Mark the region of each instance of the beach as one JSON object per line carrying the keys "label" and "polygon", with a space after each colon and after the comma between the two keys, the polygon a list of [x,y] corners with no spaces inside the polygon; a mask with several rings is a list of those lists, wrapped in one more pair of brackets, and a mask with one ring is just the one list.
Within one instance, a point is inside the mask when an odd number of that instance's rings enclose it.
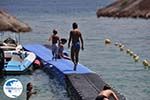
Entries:
{"label": "beach", "polygon": [[[63,1],[59,0],[2,0],[0,3],[0,9],[6,10],[6,11],[27,23],[31,26],[32,32],[21,34],[21,44],[30,44],[34,43],[43,44],[50,44],[48,38],[52,33],[52,29],[57,29],[59,33],[57,34],[62,37],[69,38],[69,32],[71,29],[71,25],[75,20],[79,25],[79,29],[83,34],[83,38],[85,42],[85,50],[80,52],[80,63],[84,65],[88,66],[88,68],[100,75],[105,81],[122,94],[129,100],[141,100],[143,99],[148,100],[150,93],[150,70],[144,68],[143,64],[140,62],[134,62],[131,56],[124,51],[120,51],[118,47],[114,46],[114,43],[117,42],[124,44],[126,48],[130,49],[135,53],[139,55],[141,60],[150,59],[150,46],[149,48],[150,40],[150,27],[150,20],[140,19],[125,18],[121,19],[113,18],[109,18],[105,17],[97,18],[96,14],[96,10],[101,7],[103,7],[111,3],[116,0],[104,0],[106,1],[98,0],[93,1],[89,0],[82,1],[80,0],[67,0]],[[41,93],[36,96],[43,100],[47,100],[47,98],[51,98],[51,100],[60,100],[59,98],[65,98],[63,100],[67,100],[68,98],[66,95],[65,88],[61,91],[57,90],[57,85],[53,79],[49,79],[43,72],[39,71],[37,75],[43,75],[45,79],[50,81],[45,83],[52,84],[53,88],[48,86],[48,90],[43,90],[43,83],[40,83],[37,89],[41,89]],[[31,77],[35,78],[35,76],[29,75],[28,77],[20,75],[22,76],[6,76],[6,78],[1,80],[1,84],[0,91],[2,91],[2,84],[6,79],[14,77],[20,79],[20,81],[30,81]],[[112,40],[112,44],[108,46],[104,45],[104,41],[107,37]],[[17,99],[21,100],[25,98],[25,96],[22,96]],[[47,91],[47,96],[46,98],[43,91]],[[3,95],[3,96],[4,100],[10,99]],[[66,45],[65,47],[66,51],[70,52]],[[38,86],[36,82],[34,82],[35,87]],[[56,96],[60,94],[63,94],[58,97]],[[36,97],[32,99],[37,100]],[[23,80],[21,79],[27,77]]]}

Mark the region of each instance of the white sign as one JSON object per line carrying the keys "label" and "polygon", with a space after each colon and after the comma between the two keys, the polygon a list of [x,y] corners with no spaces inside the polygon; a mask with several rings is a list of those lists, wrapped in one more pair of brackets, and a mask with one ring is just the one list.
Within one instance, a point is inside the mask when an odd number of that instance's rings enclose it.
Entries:
{"label": "white sign", "polygon": [[5,82],[3,88],[3,92],[4,90],[5,95],[11,98],[16,98],[21,95],[22,91],[23,91],[23,87],[21,82],[17,79],[13,79],[15,78],[11,79],[10,79]]}

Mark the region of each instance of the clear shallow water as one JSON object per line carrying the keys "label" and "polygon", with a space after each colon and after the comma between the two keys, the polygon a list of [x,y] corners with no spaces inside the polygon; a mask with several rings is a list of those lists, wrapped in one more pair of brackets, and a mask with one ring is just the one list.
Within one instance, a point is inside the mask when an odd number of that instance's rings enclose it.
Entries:
{"label": "clear shallow water", "polygon": [[[150,59],[150,27],[149,29],[150,24],[150,20],[123,18],[125,19],[103,18],[96,18],[96,9],[100,7],[104,6],[110,3],[115,0],[83,0],[85,1],[77,0],[21,0],[23,1],[17,0],[2,0],[0,3],[0,8],[4,9],[16,16],[27,23],[32,27],[33,31],[29,33],[21,34],[21,44],[34,43],[38,43],[43,44],[48,43],[48,37],[51,33],[51,31],[55,28],[60,32],[59,36],[68,38],[69,30],[70,32],[72,22],[76,21],[79,25],[79,27],[83,35],[85,43],[85,50],[80,52],[80,62],[103,77],[104,80],[109,83],[113,87],[127,98],[127,100],[149,100],[150,90],[150,71],[144,68],[141,62],[134,62],[132,58],[124,52],[121,52],[118,48],[113,45],[116,42],[120,42],[124,44],[128,48],[140,56],[140,61],[146,59]],[[112,40],[113,44],[109,46],[104,46],[104,40],[109,37]],[[54,99],[57,95],[53,95]],[[49,84],[53,84],[53,81]],[[23,75],[19,78],[24,77]]]}
{"label": "clear shallow water", "polygon": [[33,72],[32,75],[28,75],[12,76],[5,76],[5,77],[0,79],[0,95],[1,99],[0,100],[12,100],[12,99],[7,97],[3,92],[2,86],[6,80],[10,79],[11,78],[15,78],[21,81],[21,82],[23,86],[23,91],[21,95],[21,96],[18,97],[14,100],[26,100],[26,87],[27,83],[31,82],[33,85],[33,91],[36,91],[37,93],[38,94],[32,95],[30,99],[33,100],[69,100],[68,96],[67,98],[67,93],[64,88],[64,87],[60,85],[56,79],[53,78],[55,77],[50,77],[41,70],[37,70]]}

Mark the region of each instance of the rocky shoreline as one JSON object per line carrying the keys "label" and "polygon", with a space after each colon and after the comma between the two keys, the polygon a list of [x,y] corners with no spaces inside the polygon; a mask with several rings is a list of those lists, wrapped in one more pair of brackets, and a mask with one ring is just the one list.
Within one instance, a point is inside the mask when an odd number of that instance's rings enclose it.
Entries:
{"label": "rocky shoreline", "polygon": [[117,18],[124,17],[140,18],[149,19],[150,17],[150,0],[117,0],[117,1],[111,4],[104,8],[98,9],[96,13],[97,15],[97,17],[119,17]]}

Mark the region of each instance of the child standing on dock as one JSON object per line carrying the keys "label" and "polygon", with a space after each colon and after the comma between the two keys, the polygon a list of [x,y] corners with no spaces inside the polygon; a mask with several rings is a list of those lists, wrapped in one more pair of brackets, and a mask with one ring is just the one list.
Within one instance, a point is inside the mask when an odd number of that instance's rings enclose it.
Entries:
{"label": "child standing on dock", "polygon": [[59,36],[57,36],[58,32],[54,29],[53,31],[53,35],[49,37],[49,42],[51,39],[52,43],[52,47],[51,45],[52,50],[52,54],[53,56],[52,60],[54,60],[55,59],[56,61],[58,49],[57,43],[59,43]]}

